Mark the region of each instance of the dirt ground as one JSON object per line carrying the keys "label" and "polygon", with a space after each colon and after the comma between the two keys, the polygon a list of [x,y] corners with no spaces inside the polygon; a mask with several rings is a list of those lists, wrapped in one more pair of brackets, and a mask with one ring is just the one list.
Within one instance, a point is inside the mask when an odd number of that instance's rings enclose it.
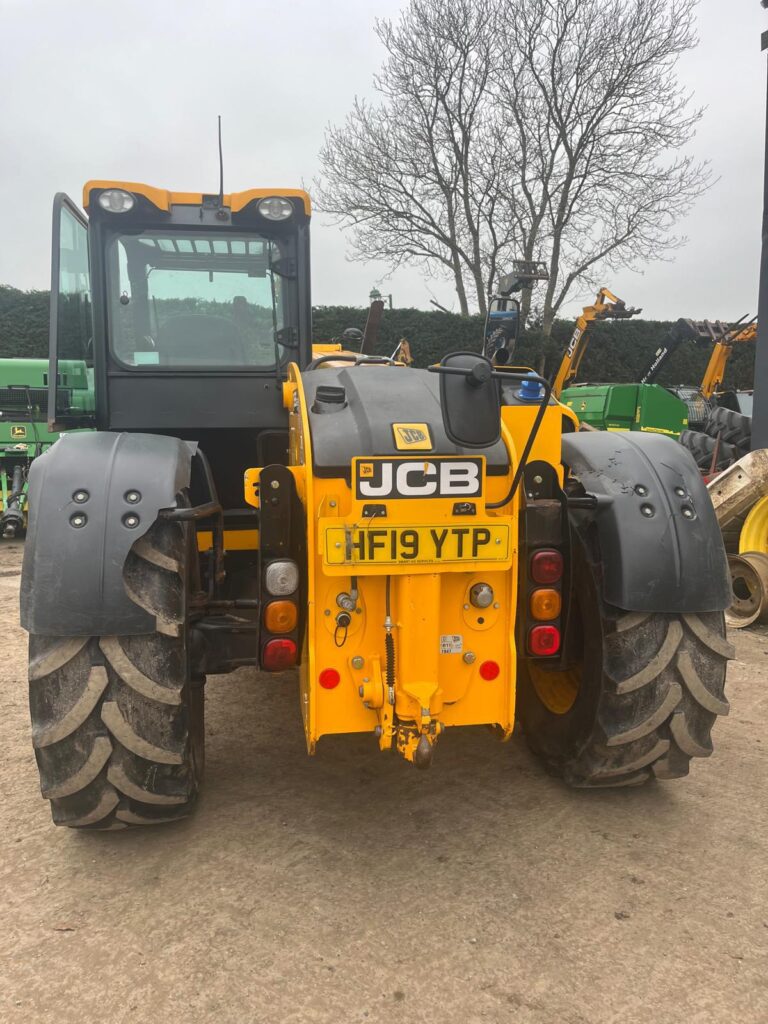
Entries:
{"label": "dirt ground", "polygon": [[305,754],[294,678],[264,679],[247,670],[208,686],[208,760],[205,792],[194,818],[166,828],[86,835],[54,828],[38,789],[26,708],[26,636],[16,625],[21,545],[0,549],[0,595],[6,608],[2,650],[0,798],[0,1021],[30,1024],[198,1024],[287,1024],[291,1022],[508,1022],[516,1024],[691,1024],[768,1022],[768,737],[768,632],[741,632],[729,677],[730,717],[717,723],[714,758],[696,764],[688,780],[612,792],[571,792],[545,774],[518,737],[503,748],[486,731],[448,732],[427,774],[379,754],[365,737],[327,740],[314,760]]}

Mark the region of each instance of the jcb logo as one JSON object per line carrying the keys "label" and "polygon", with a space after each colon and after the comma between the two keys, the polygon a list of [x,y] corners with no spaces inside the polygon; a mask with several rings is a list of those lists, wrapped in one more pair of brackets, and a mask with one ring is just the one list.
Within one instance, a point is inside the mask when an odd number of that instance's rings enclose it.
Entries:
{"label": "jcb logo", "polygon": [[375,459],[356,462],[355,479],[355,492],[357,500],[400,498],[469,498],[481,496],[482,490],[482,459],[459,459],[447,458],[426,460],[414,459]]}
{"label": "jcb logo", "polygon": [[428,425],[424,423],[397,423],[392,425],[396,449],[400,451],[407,450],[411,451],[418,450],[429,451],[433,447]]}
{"label": "jcb logo", "polygon": [[566,354],[569,359],[573,354],[577,344],[583,333],[583,329],[576,328],[572,336],[567,349]]}
{"label": "jcb logo", "polygon": [[413,445],[427,440],[427,434],[422,430],[417,428],[401,427],[397,427],[398,436],[403,443],[407,445]]}

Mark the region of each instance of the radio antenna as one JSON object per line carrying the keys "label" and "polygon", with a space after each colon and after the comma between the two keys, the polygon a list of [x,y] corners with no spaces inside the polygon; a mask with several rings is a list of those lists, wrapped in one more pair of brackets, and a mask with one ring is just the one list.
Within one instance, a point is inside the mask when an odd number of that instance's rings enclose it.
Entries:
{"label": "radio antenna", "polygon": [[223,209],[224,188],[223,169],[223,154],[222,145],[221,122],[221,115],[218,115],[218,142],[219,160],[220,182],[218,202],[219,210]]}

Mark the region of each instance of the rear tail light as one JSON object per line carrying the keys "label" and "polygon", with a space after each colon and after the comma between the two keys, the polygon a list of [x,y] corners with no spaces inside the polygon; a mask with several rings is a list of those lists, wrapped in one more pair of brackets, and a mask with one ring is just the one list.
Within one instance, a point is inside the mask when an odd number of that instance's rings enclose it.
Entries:
{"label": "rear tail light", "polygon": [[537,620],[544,621],[551,621],[557,619],[560,614],[562,603],[561,595],[557,590],[551,589],[537,589],[531,594],[530,601],[530,612],[532,617]]}
{"label": "rear tail light", "polygon": [[325,689],[334,689],[340,683],[340,674],[336,669],[330,668],[326,668],[320,672],[318,679],[320,686]]}
{"label": "rear tail light", "polygon": [[291,601],[282,601],[274,601],[267,605],[264,612],[264,626],[269,633],[278,634],[290,633],[295,628],[297,621],[297,607]]}
{"label": "rear tail light", "polygon": [[532,555],[530,566],[530,573],[532,580],[538,584],[552,584],[561,580],[563,573],[563,561],[562,554],[556,550],[543,549],[536,552]]}
{"label": "rear tail light", "polygon": [[273,561],[266,568],[264,578],[264,584],[270,595],[277,597],[283,597],[293,593],[298,588],[299,580],[299,570],[296,562],[287,561]]}
{"label": "rear tail light", "polygon": [[500,668],[497,662],[488,660],[482,663],[479,668],[479,673],[482,679],[489,681],[495,680],[498,676],[500,672]]}
{"label": "rear tail light", "polygon": [[262,652],[261,667],[268,671],[278,671],[294,667],[297,660],[297,646],[293,640],[285,638],[276,638],[268,641],[265,645]]}
{"label": "rear tail light", "polygon": [[538,625],[531,629],[528,636],[528,648],[530,654],[543,657],[555,655],[560,650],[561,636],[559,629],[552,625]]}

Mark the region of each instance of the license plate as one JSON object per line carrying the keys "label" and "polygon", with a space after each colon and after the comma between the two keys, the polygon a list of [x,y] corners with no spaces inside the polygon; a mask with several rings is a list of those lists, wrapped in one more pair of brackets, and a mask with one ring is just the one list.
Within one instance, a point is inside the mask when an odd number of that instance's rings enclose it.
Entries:
{"label": "license plate", "polygon": [[468,561],[501,562],[509,559],[510,529],[506,524],[487,523],[479,525],[453,525],[401,527],[369,526],[330,526],[326,528],[324,556],[327,565],[371,565],[444,564]]}

